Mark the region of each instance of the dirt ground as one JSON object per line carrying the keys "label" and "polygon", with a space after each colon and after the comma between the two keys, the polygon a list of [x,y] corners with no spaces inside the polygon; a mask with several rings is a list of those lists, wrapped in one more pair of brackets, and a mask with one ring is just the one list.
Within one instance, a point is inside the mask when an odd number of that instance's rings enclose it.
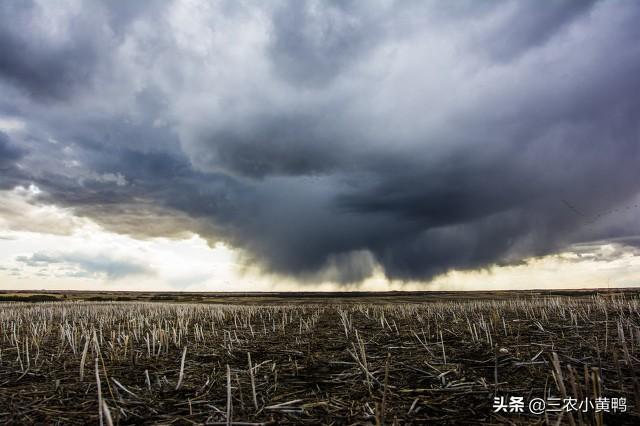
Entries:
{"label": "dirt ground", "polygon": [[[102,419],[103,424],[335,424],[640,424],[640,391],[636,371],[640,363],[640,303],[635,292],[599,294],[527,294],[428,299],[421,295],[404,295],[398,301],[387,295],[378,299],[335,297],[322,301],[292,298],[224,304],[126,301],[112,302],[79,301],[68,297],[62,302],[0,302],[0,421],[4,424],[96,424]],[[626,401],[626,409],[585,405],[582,410],[530,412],[528,404],[533,398],[585,401]],[[521,396],[525,404],[523,412],[496,409],[496,400],[512,401]]]}

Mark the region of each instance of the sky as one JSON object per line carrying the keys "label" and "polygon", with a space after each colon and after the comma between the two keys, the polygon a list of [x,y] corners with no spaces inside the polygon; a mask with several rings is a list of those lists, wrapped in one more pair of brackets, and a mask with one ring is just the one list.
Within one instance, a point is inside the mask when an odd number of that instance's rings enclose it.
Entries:
{"label": "sky", "polygon": [[395,1],[128,1],[27,0],[0,2],[0,289],[176,290],[197,291],[354,290],[469,290],[638,286],[640,279],[640,4],[632,1]]}

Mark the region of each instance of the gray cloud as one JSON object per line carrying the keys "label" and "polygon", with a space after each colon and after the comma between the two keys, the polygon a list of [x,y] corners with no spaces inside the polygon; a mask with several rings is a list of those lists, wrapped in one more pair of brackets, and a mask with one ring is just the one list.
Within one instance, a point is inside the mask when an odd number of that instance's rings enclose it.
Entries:
{"label": "gray cloud", "polygon": [[149,2],[143,7],[132,2],[118,0],[104,4],[91,1],[84,2],[79,6],[27,0],[19,2],[3,2],[0,6],[0,52],[0,75],[11,84],[42,101],[61,100],[68,99],[100,83],[99,76],[111,66],[110,60],[114,58],[104,54],[125,41],[127,31],[141,14],[156,18],[159,2],[154,0]]}
{"label": "gray cloud", "polygon": [[25,154],[24,150],[17,146],[12,144],[8,135],[4,132],[0,131],[0,168],[4,169],[11,166]]}
{"label": "gray cloud", "polygon": [[[183,236],[195,231],[213,242],[220,239],[242,250],[247,262],[260,265],[266,272],[291,275],[310,281],[359,282],[380,266],[388,278],[425,280],[453,269],[475,269],[497,264],[514,264],[529,256],[558,252],[578,242],[638,235],[637,215],[603,214],[630,202],[640,190],[637,167],[640,162],[639,126],[640,52],[636,47],[640,6],[603,0],[598,2],[559,2],[541,6],[535,1],[369,4],[364,8],[356,2],[286,2],[257,6],[236,3],[202,4],[191,10],[189,4],[157,2],[145,7],[118,1],[103,7],[88,1],[75,13],[31,4],[3,6],[3,57],[0,61],[0,88],[12,101],[0,102],[0,113],[21,118],[27,128],[0,143],[0,170],[11,185],[35,183],[44,190],[39,200],[67,206],[115,231],[138,236]],[[45,21],[62,30],[50,38]],[[18,31],[18,23],[31,25],[32,31]]]}
{"label": "gray cloud", "polygon": [[486,39],[481,39],[481,44],[477,47],[487,46],[489,52],[493,58],[499,61],[507,61],[516,59],[529,50],[545,44],[562,32],[577,18],[583,14],[587,14],[597,0],[586,0],[584,1],[558,1],[550,2],[543,7],[535,2],[530,1],[519,4],[512,2],[504,6],[505,12],[499,14],[495,22],[496,28],[492,34]]}
{"label": "gray cloud", "polygon": [[354,63],[378,42],[382,36],[384,16],[389,10],[381,9],[353,1],[330,1],[328,2],[291,2],[282,4],[274,11],[272,22],[273,34],[269,50],[271,62],[280,76],[296,85],[316,87],[324,85],[340,75],[345,68]]}
{"label": "gray cloud", "polygon": [[53,254],[42,253],[38,252],[28,256],[17,256],[16,260],[29,266],[47,269],[51,265],[60,265],[73,268],[64,272],[64,276],[77,277],[92,277],[98,275],[104,276],[110,280],[116,280],[131,276],[142,275],[151,275],[153,272],[148,266],[133,260],[127,259],[119,259],[104,255],[91,255],[79,253]]}
{"label": "gray cloud", "polygon": [[21,182],[21,178],[24,174],[18,166],[18,162],[27,154],[26,149],[13,143],[7,133],[0,131],[0,173],[3,178],[0,182],[0,189],[8,189],[15,186]]}
{"label": "gray cloud", "polygon": [[[599,245],[596,243],[582,243],[573,245],[569,248],[569,252],[577,256],[573,258],[569,258],[570,261],[577,262],[583,261],[610,262],[617,260],[623,257],[636,257],[640,255],[640,250],[636,247],[622,244],[618,241],[609,241],[606,246]],[[637,237],[634,239],[637,241]]]}
{"label": "gray cloud", "polygon": [[43,16],[45,11],[35,2],[4,2],[0,8],[0,49],[3,53],[0,57],[0,75],[35,96],[45,98],[69,97],[77,86],[89,83],[95,71],[95,67],[99,56],[98,50],[100,47],[93,43],[93,35],[98,28],[89,28],[91,21],[70,17],[66,24],[75,27],[78,36],[56,38],[54,34],[42,32],[47,16]]}

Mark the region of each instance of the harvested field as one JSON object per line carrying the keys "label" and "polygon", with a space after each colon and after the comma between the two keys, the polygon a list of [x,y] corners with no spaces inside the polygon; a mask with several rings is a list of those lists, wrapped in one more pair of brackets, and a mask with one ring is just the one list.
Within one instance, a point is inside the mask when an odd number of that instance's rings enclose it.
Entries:
{"label": "harvested field", "polygon": [[[545,297],[534,299],[439,301],[426,303],[274,304],[239,305],[130,302],[86,302],[0,303],[0,423],[7,424],[351,424],[435,423],[440,424],[640,424],[640,389],[635,370],[640,366],[640,301],[634,296]],[[590,399],[601,397],[627,398],[627,412],[588,411],[532,413],[493,412],[495,396],[547,397]]]}

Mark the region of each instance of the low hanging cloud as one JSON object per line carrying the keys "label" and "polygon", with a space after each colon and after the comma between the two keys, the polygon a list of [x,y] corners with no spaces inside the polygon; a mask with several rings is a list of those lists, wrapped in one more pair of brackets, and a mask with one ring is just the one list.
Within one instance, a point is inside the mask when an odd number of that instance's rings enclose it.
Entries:
{"label": "low hanging cloud", "polygon": [[153,270],[147,265],[131,259],[115,258],[111,256],[103,255],[92,255],[81,253],[55,253],[53,254],[37,252],[29,256],[22,255],[16,257],[16,261],[20,262],[28,266],[38,268],[42,271],[48,271],[53,266],[56,270],[50,271],[52,275],[60,275],[70,277],[78,277],[82,278],[93,277],[104,277],[108,280],[117,280],[132,276],[147,275],[153,275]]}
{"label": "low hanging cloud", "polygon": [[559,252],[578,242],[622,238],[640,233],[637,213],[622,217],[608,211],[631,204],[640,190],[640,97],[639,5],[603,0],[539,5],[536,1],[464,2],[382,2],[363,6],[355,2],[284,1],[265,4],[158,2],[135,6],[124,3],[60,5],[50,1],[0,5],[0,36],[4,53],[0,63],[0,114],[25,122],[24,128],[0,137],[1,188],[33,184],[42,190],[39,201],[73,209],[115,231],[138,236],[183,236],[193,232],[232,245],[265,271],[311,281],[359,282],[379,268],[391,279],[427,280],[453,269],[466,270],[519,262],[527,257]]}

